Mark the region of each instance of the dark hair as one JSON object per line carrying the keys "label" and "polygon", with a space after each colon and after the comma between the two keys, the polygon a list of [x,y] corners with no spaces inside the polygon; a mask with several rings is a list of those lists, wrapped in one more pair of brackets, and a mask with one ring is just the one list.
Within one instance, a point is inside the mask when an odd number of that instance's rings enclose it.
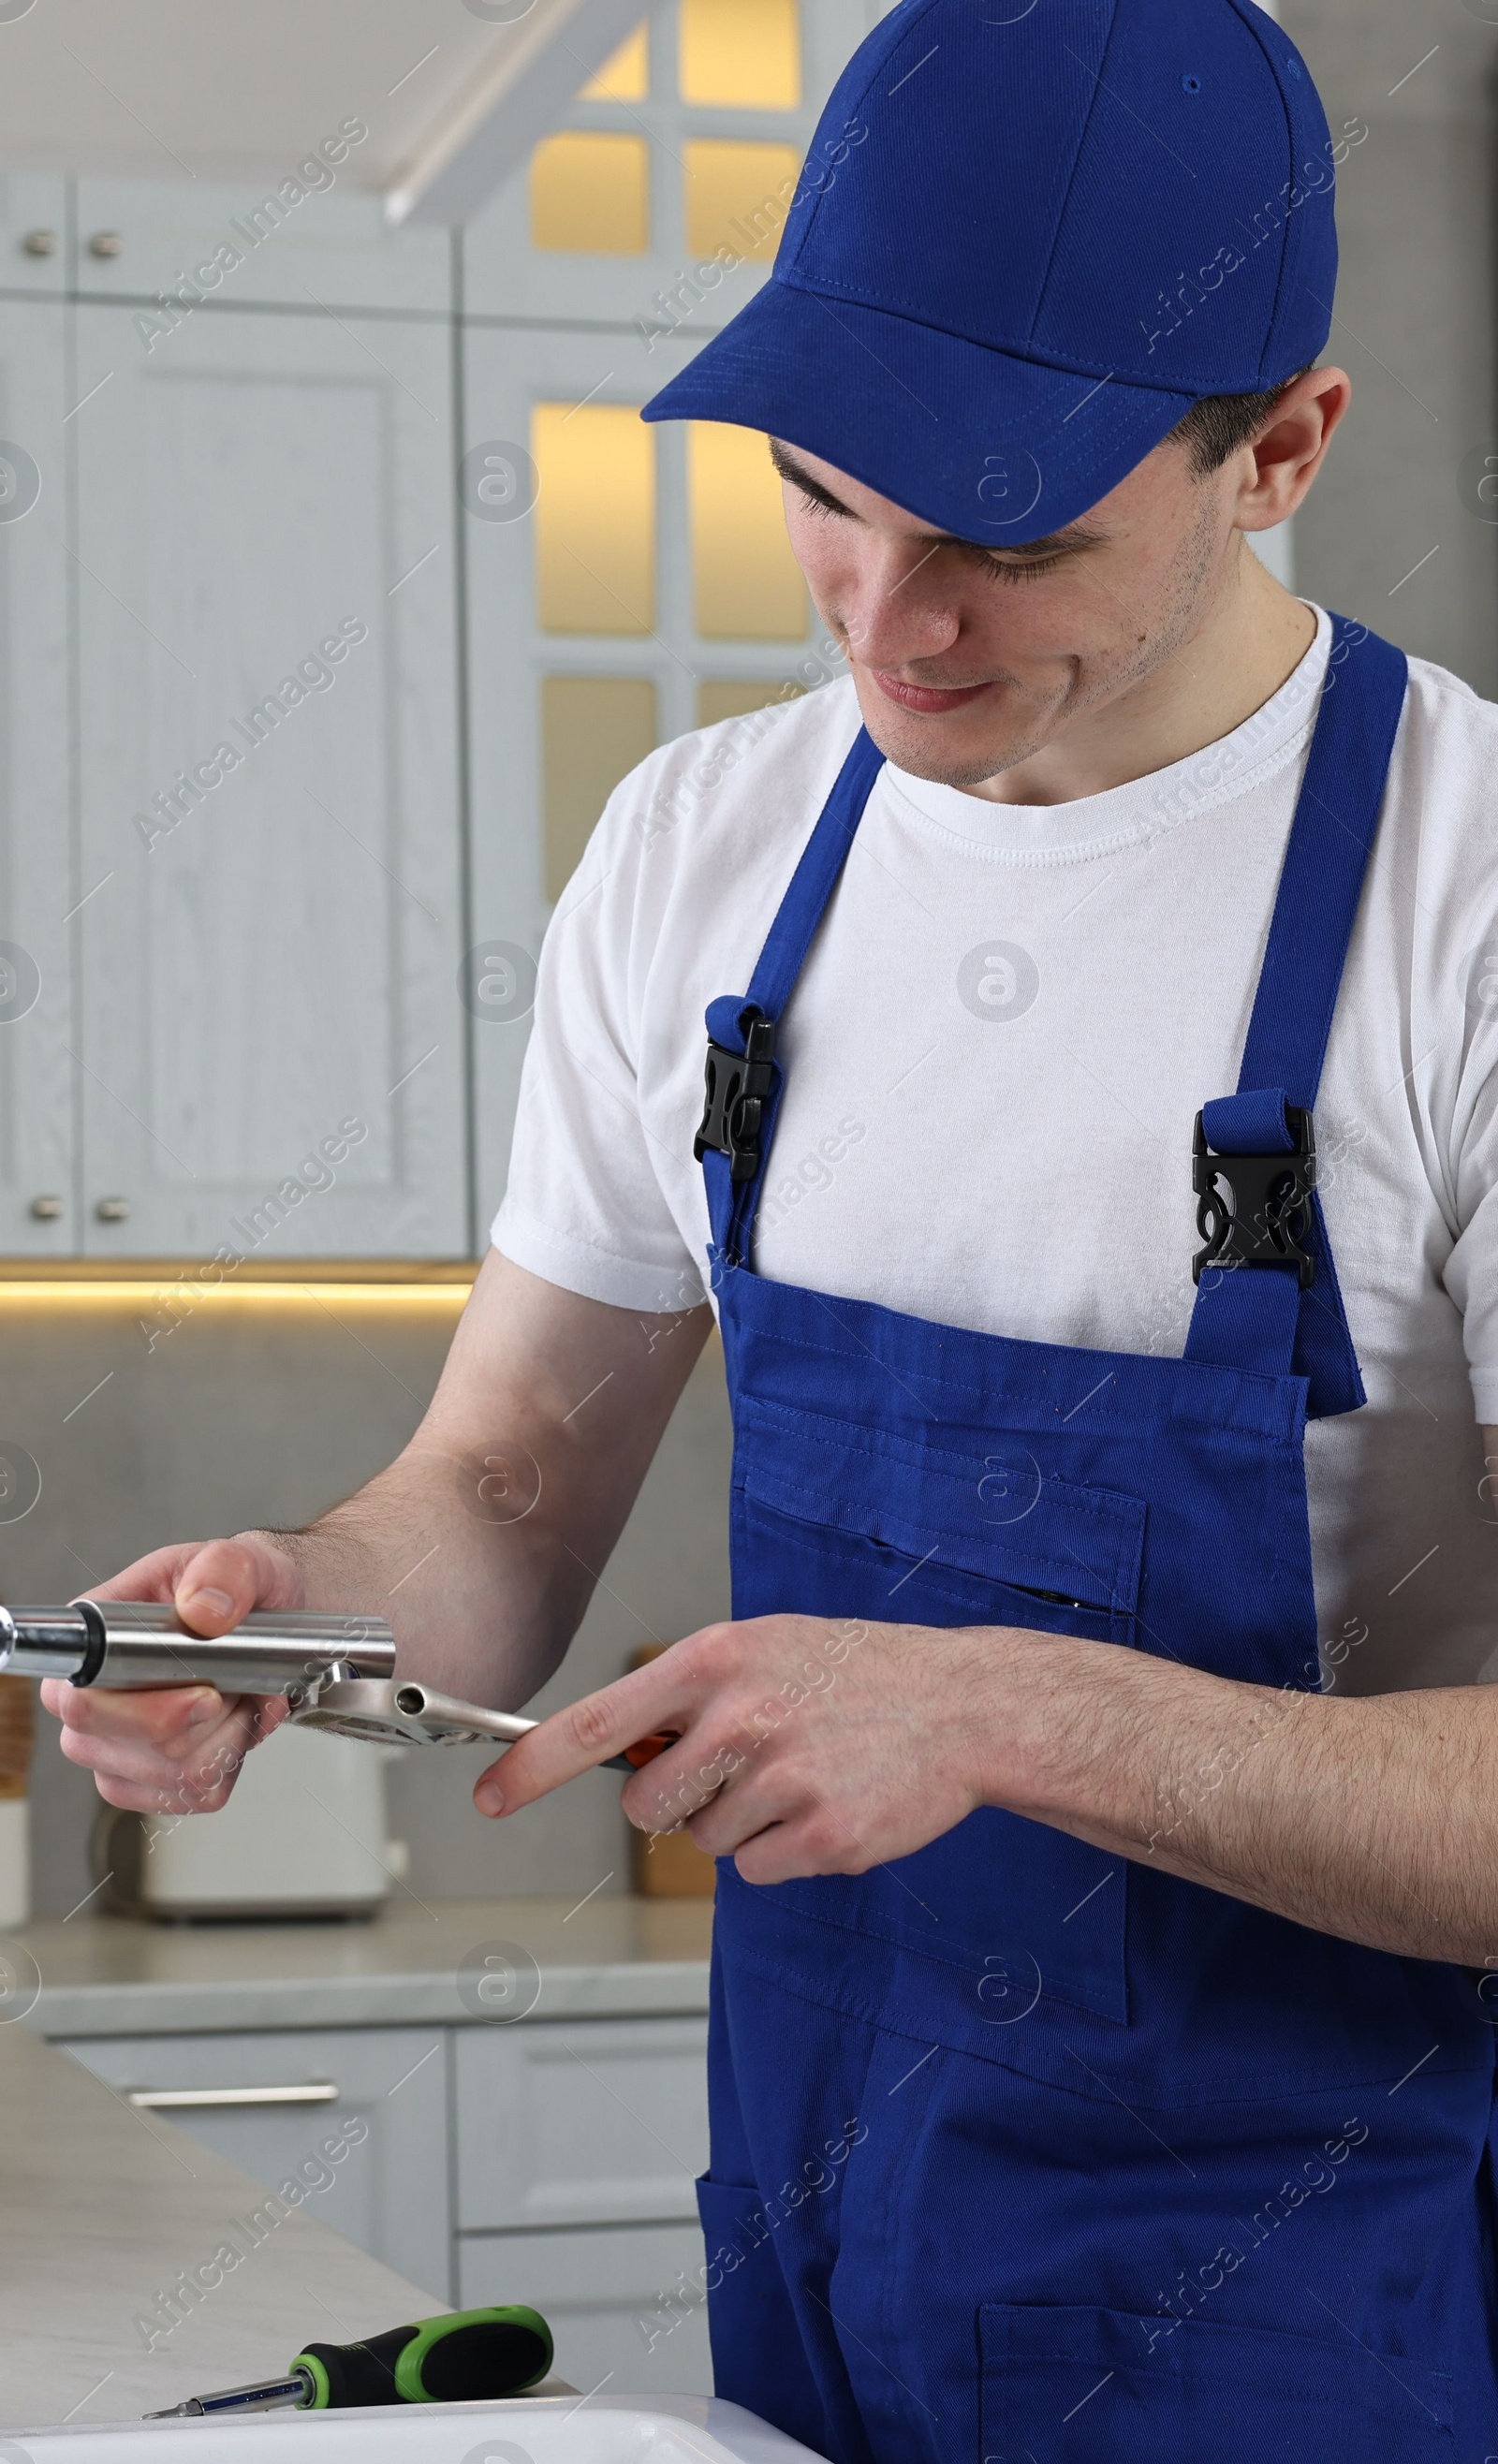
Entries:
{"label": "dark hair", "polygon": [[1252,441],[1267,424],[1280,401],[1297,378],[1293,375],[1267,391],[1206,397],[1198,401],[1170,433],[1171,439],[1184,445],[1191,453],[1193,475],[1203,476],[1223,464],[1241,447]]}

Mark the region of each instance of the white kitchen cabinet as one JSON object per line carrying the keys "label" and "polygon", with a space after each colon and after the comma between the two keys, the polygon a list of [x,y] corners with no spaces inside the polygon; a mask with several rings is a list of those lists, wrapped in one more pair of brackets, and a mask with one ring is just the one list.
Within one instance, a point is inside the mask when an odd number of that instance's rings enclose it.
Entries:
{"label": "white kitchen cabinet", "polygon": [[[190,2102],[134,2107],[142,2129],[172,2123],[279,2194],[299,2176],[308,2211],[430,2292],[436,2304],[533,2303],[554,2326],[558,2370],[581,2389],[708,2391],[712,2386],[694,2176],[707,2165],[706,2017],[693,2013],[480,2023],[61,2035],[53,2039],[120,2094],[188,2091]],[[153,1988],[146,1973],[128,1989],[142,2023],[148,2022]],[[355,2121],[368,2129],[336,2158],[323,2152]],[[282,2090],[285,2101],[244,2101],[242,2091]],[[252,1930],[248,1960],[264,1959],[262,1929]]]}
{"label": "white kitchen cabinet", "polygon": [[557,2372],[583,2391],[712,2393],[712,2370],[702,2282],[704,2245],[695,2223],[549,2233],[464,2234],[459,2241],[457,2299],[460,2306],[522,2301],[540,2309],[554,2331]]}
{"label": "white kitchen cabinet", "polygon": [[[77,928],[72,824],[68,646],[69,561],[64,553],[68,425],[64,308],[38,298],[0,301],[0,1252],[43,1258],[66,1255],[77,1243],[77,1215],[75,1182],[72,948]],[[0,230],[0,248],[14,234]]]}
{"label": "white kitchen cabinet", "polygon": [[202,312],[145,353],[127,306],[77,308],[77,592],[80,823],[81,1247],[95,1257],[209,1255],[223,1243],[255,1258],[463,1254],[467,1249],[462,891],[449,331],[435,320]]}
{"label": "white kitchen cabinet", "polygon": [[[131,2107],[147,2130],[169,2123],[284,2197],[288,2182],[300,2187],[306,2211],[430,2293],[439,2307],[450,2299],[451,2253],[445,2032],[412,2028],[63,2039],[62,2048],[128,2101],[132,2093],[187,2092],[202,2101]],[[241,2090],[280,2090],[286,2101],[231,2101]],[[358,2322],[365,2330],[401,2321]],[[314,2319],[307,2333],[324,2332]]]}
{"label": "white kitchen cabinet", "polygon": [[225,307],[278,304],[315,315],[325,308],[445,313],[451,306],[452,240],[445,229],[392,231],[386,221],[382,197],[354,191],[361,143],[337,121],[316,135],[300,162],[309,166],[305,181],[289,161],[277,178],[229,186],[200,181],[83,177],[77,182],[76,285],[85,296],[131,300],[146,320],[132,346],[144,355],[151,324],[171,325],[156,302],[176,294],[182,315],[197,322],[194,295]]}
{"label": "white kitchen cabinet", "polygon": [[460,2230],[695,2219],[694,2179],[707,2164],[706,2025],[701,2019],[674,2018],[471,2028],[458,2032],[455,2049],[456,2131],[461,2150],[457,2223]]}

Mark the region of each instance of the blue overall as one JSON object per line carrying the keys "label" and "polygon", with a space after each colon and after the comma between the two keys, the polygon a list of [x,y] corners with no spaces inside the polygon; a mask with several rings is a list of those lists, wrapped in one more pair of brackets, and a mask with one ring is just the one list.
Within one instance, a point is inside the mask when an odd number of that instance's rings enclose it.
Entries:
{"label": "blue overall", "polygon": [[[719,1865],[710,2057],[712,2163],[699,2188],[716,2387],[840,2464],[1245,2464],[1471,2458],[1498,2452],[1490,2130],[1496,2018],[1472,1970],[1371,1951],[1161,1872],[1144,1838],[1129,1860],[1001,1810],[980,1810],[915,1855],[869,1872],[754,1888]],[[859,1620],[1036,1627],[1159,1656],[1270,1691],[1223,1708],[1222,1753],[1173,1781],[1164,1835],[1320,1686],[1303,1449],[1306,1420],[1364,1400],[1318,1200],[1308,1196],[1279,1263],[1229,1263],[1201,1273],[1184,1358],[1143,1356],[991,1336],[763,1279],[752,1266],[753,1222],[782,1084],[774,1055],[760,1062],[758,1160],[745,1125],[703,1153],[735,1434],[732,1518],[735,1616],[804,1612],[856,1651]],[[1289,1155],[1313,1100],[1405,689],[1404,656],[1339,618],[1234,1095],[1203,1106],[1205,1147],[1225,1158]],[[719,1067],[763,1050],[830,901],[882,757],[861,732],[804,850],[747,990],[708,1009]],[[1189,1160],[1182,1156],[1182,1277],[1191,1265]]]}

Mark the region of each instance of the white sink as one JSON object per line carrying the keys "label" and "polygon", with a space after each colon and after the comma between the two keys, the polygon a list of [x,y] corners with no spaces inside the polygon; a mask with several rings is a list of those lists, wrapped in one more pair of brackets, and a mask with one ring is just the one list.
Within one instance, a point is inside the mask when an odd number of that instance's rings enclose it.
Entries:
{"label": "white sink", "polygon": [[200,2417],[124,2426],[63,2427],[12,2433],[0,2442],[0,2456],[14,2464],[29,2456],[37,2464],[817,2464],[812,2453],[733,2404],[702,2397],[622,2397],[599,2406],[577,2398],[516,2399],[504,2403],[355,2409],[323,2412],[266,2414],[208,2422]]}

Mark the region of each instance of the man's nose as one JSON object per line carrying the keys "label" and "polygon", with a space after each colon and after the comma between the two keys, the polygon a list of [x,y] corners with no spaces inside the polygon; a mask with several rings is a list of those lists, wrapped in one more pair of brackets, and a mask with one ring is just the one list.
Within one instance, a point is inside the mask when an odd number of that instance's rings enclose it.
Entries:
{"label": "man's nose", "polygon": [[888,667],[936,656],[948,649],[960,632],[960,618],[947,592],[939,551],[882,542],[877,551],[862,560],[853,588],[843,599],[843,619],[851,649],[867,663]]}

